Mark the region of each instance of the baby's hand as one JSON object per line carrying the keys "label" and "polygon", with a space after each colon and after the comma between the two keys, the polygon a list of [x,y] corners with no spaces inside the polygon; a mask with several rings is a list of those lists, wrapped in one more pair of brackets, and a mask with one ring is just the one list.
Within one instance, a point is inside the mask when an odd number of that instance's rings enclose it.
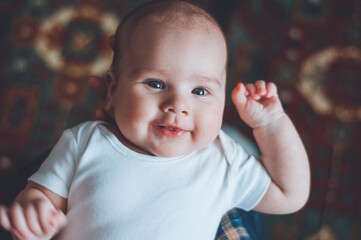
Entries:
{"label": "baby's hand", "polygon": [[285,114],[280,101],[277,94],[277,89],[274,83],[266,83],[260,80],[253,84],[246,84],[238,83],[237,87],[233,90],[232,95],[232,100],[235,105],[241,119],[246,123],[252,128],[256,128],[265,126],[280,118]]}
{"label": "baby's hand", "polygon": [[0,206],[0,225],[5,229],[11,232],[13,236],[20,240],[24,239],[29,240],[35,239],[38,240],[40,239],[43,240],[52,238],[58,231],[66,225],[66,217],[61,210],[56,210],[50,201],[38,200],[21,205],[16,202],[9,208],[7,208],[4,206]]}

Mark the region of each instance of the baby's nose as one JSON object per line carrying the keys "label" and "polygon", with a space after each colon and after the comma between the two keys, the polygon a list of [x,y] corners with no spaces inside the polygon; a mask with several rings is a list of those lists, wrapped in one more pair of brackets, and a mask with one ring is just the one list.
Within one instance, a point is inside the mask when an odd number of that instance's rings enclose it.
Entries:
{"label": "baby's nose", "polygon": [[163,112],[176,114],[180,114],[184,116],[188,116],[189,114],[189,105],[188,101],[184,98],[180,96],[173,96],[163,105],[162,110]]}

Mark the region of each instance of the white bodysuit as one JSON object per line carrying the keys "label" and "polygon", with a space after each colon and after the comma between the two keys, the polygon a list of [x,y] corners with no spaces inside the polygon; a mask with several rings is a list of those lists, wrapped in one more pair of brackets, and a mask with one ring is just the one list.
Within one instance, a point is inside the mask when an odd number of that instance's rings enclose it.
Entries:
{"label": "white bodysuit", "polygon": [[68,199],[67,212],[68,224],[60,233],[57,239],[68,240],[138,240],[142,239],[167,240],[209,240],[214,238],[222,216],[230,209],[234,207],[250,210],[261,200],[270,183],[270,177],[259,161],[245,152],[240,145],[236,143],[222,131],[213,143],[201,150],[184,156],[166,158],[146,155],[135,152],[126,147],[100,122],[85,122],[71,129],[66,130],[40,169],[29,179]]}

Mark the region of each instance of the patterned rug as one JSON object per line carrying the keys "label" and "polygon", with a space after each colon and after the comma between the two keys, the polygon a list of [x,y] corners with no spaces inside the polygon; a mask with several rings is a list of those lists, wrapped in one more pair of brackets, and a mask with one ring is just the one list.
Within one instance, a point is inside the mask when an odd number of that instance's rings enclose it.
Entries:
{"label": "patterned rug", "polygon": [[[300,213],[284,216],[265,216],[268,239],[361,239],[361,153],[361,0],[296,0],[292,1],[284,0],[197,0],[199,4],[208,9],[218,20],[225,30],[229,46],[228,94],[238,81],[251,82],[261,79],[276,82],[285,109],[295,124],[305,144],[310,158],[312,174],[312,193],[307,205]],[[127,12],[145,1],[97,0],[6,0],[0,2],[1,31],[0,49],[1,58],[0,73],[0,202],[4,202],[11,188],[9,182],[19,168],[51,147],[64,129],[80,122],[94,118],[94,110],[103,102],[87,87],[87,77],[92,74],[101,75],[109,68],[112,53],[106,41],[113,33],[118,22]],[[252,140],[251,131],[236,114],[228,98],[224,121],[235,126]]]}

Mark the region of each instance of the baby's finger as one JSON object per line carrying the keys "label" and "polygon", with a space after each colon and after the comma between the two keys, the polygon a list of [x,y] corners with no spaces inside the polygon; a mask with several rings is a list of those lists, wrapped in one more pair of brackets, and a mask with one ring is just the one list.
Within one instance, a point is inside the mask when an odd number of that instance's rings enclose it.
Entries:
{"label": "baby's finger", "polygon": [[57,210],[52,210],[50,215],[48,219],[50,226],[51,226],[46,234],[46,235],[51,237],[53,236],[66,225],[67,221],[66,217],[62,211],[61,210],[55,211]]}
{"label": "baby's finger", "polygon": [[38,206],[38,214],[40,226],[43,232],[43,233],[47,234],[52,231],[54,227],[51,224],[52,212],[56,211],[55,209],[51,209],[50,207],[45,204],[41,204],[43,205]]}
{"label": "baby's finger", "polygon": [[232,98],[233,102],[237,107],[237,105],[241,105],[245,104],[247,100],[246,96],[250,95],[249,94],[249,93],[246,89],[244,85],[245,84],[240,83],[239,82],[232,92]]}
{"label": "baby's finger", "polygon": [[24,211],[25,211],[25,216],[28,226],[30,230],[34,235],[41,236],[43,233],[39,223],[39,220],[35,209],[33,205],[29,205]]}
{"label": "baby's finger", "polygon": [[14,203],[10,210],[11,222],[12,227],[11,231],[13,232],[13,229],[19,233],[21,237],[25,239],[34,238],[34,236],[28,228],[24,214],[20,204],[16,203]]}
{"label": "baby's finger", "polygon": [[10,231],[11,226],[10,221],[8,215],[8,211],[6,207],[4,206],[0,206],[0,226],[2,226],[5,230]]}
{"label": "baby's finger", "polygon": [[244,84],[240,82],[239,82],[236,87],[235,90],[239,92],[239,94],[246,96],[250,95],[249,94],[249,93],[246,88]]}
{"label": "baby's finger", "polygon": [[14,239],[18,240],[23,239],[23,237],[16,229],[12,229],[11,232]]}
{"label": "baby's finger", "polygon": [[267,92],[266,88],[266,84],[265,81],[261,80],[255,82],[256,89],[256,93],[261,96],[264,96]]}
{"label": "baby's finger", "polygon": [[67,223],[67,219],[64,213],[60,210],[58,210],[56,214],[55,212],[52,217],[52,225],[56,227],[58,229],[59,229],[63,228],[66,224]]}
{"label": "baby's finger", "polygon": [[249,96],[249,92],[248,91],[243,83],[238,83],[237,87],[239,88],[240,94],[244,95],[245,96]]}
{"label": "baby's finger", "polygon": [[256,91],[256,87],[255,84],[247,84],[245,85],[246,89],[252,97],[253,99],[258,100],[260,99],[260,97],[257,93]]}
{"label": "baby's finger", "polygon": [[272,82],[268,82],[270,83],[267,83],[266,87],[267,91],[267,93],[266,97],[271,98],[269,97],[277,96],[277,89],[276,85]]}

